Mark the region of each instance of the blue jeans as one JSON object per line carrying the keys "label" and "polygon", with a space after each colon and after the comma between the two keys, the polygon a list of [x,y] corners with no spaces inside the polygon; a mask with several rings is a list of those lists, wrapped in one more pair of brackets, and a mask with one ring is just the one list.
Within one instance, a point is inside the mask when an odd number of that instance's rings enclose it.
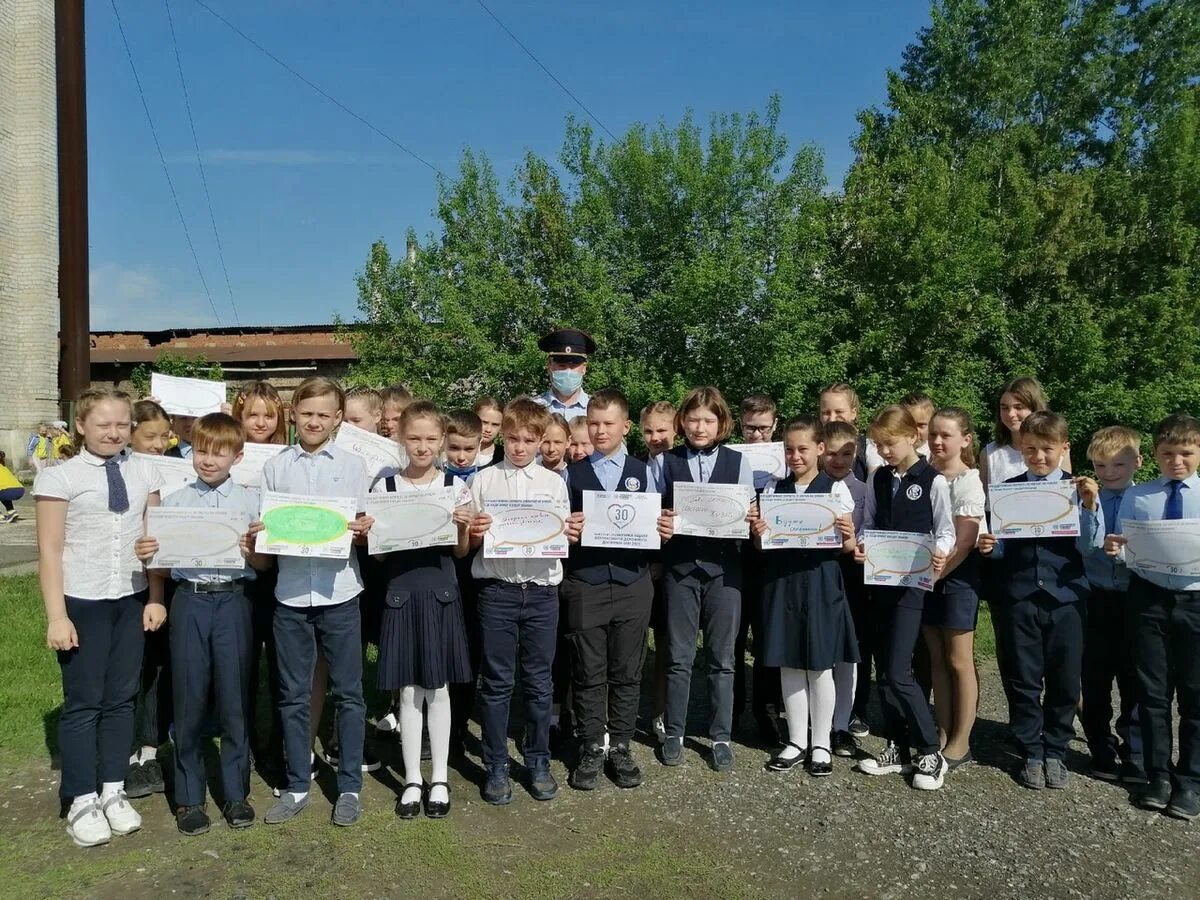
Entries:
{"label": "blue jeans", "polygon": [[518,659],[521,667],[525,717],[524,764],[531,769],[549,764],[549,729],[552,701],[551,671],[557,642],[559,603],[557,587],[486,580],[478,583],[478,611],[481,634],[481,680],[478,692],[484,763],[489,770],[508,764],[507,740],[509,715]]}
{"label": "blue jeans", "polygon": [[337,715],[337,731],[340,755],[337,781],[338,793],[359,792],[362,786],[361,766],[365,731],[365,708],[362,685],[362,654],[358,597],[337,605],[299,608],[277,604],[273,625],[280,676],[281,713],[286,759],[287,791],[306,794],[310,787],[311,774],[310,707],[311,687],[318,643],[329,667],[329,683]]}

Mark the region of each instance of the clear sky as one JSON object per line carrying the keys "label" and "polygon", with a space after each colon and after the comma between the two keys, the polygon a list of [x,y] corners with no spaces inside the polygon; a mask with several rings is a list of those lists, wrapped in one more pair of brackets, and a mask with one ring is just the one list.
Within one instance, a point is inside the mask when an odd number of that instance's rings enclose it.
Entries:
{"label": "clear sky", "polygon": [[[356,314],[355,277],[373,240],[382,237],[398,251],[410,226],[423,235],[434,229],[435,174],[303,84],[191,0],[168,0],[237,314],[241,324],[315,324]],[[676,122],[689,107],[703,123],[710,113],[761,110],[774,91],[783,97],[782,127],[794,147],[810,141],[824,150],[830,183],[839,184],[850,161],[856,112],[885,99],[886,73],[930,16],[927,0],[783,0],[779,2],[688,0],[488,0],[489,8],[618,136],[633,122]],[[473,0],[286,0],[204,0],[310,80],[436,167],[452,175],[465,146],[486,153],[505,182],[526,149],[556,159],[567,113],[583,114]],[[117,0],[129,45],[216,311],[205,295],[157,155],[110,2],[87,3],[92,320],[94,329],[192,327],[235,323],[193,147],[168,19],[163,0]]]}

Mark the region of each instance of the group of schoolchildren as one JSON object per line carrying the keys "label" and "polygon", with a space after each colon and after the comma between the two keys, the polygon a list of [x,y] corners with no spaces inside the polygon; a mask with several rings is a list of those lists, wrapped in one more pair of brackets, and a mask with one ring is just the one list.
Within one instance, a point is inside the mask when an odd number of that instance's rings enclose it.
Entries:
{"label": "group of schoolchildren", "polygon": [[[165,789],[157,749],[172,739],[177,826],[191,836],[209,830],[203,748],[220,737],[221,814],[231,828],[253,824],[249,793],[252,745],[260,769],[275,763],[282,777],[266,823],[284,823],[307,808],[318,764],[313,745],[326,694],[333,698],[335,738],[324,758],[336,771],[335,825],[359,821],[363,772],[379,766],[366,750],[367,706],[362,680],[367,643],[378,645],[377,686],[391,701],[375,727],[400,735],[404,783],[395,807],[399,818],[450,813],[449,761],[474,710],[480,726],[484,801],[501,806],[513,800],[508,739],[514,689],[522,691],[524,786],[536,800],[551,800],[559,790],[550,766],[552,727],[575,737],[569,784],[593,790],[605,774],[622,789],[643,783],[634,745],[648,632],[653,632],[656,753],[663,766],[682,765],[697,640],[704,635],[710,765],[718,773],[734,768],[733,733],[745,699],[743,646],[754,640],[752,703],[759,730],[779,743],[764,768],[829,776],[835,756],[853,758],[864,775],[911,774],[913,788],[936,791],[949,773],[968,763],[979,692],[972,643],[981,597],[990,604],[1012,733],[1023,757],[1016,780],[1031,789],[1067,787],[1065,753],[1079,712],[1097,778],[1146,784],[1139,804],[1187,820],[1200,810],[1200,580],[1125,567],[1121,521],[1200,518],[1200,420],[1168,416],[1152,438],[1161,477],[1134,486],[1142,437],[1119,425],[1098,431],[1087,451],[1097,477],[1074,477],[1081,526],[1078,538],[1001,539],[987,532],[986,485],[1071,478],[1067,425],[1031,377],[1011,381],[1000,394],[995,436],[976,463],[972,417],[916,394],[881,410],[860,434],[858,399],[850,385],[834,384],[821,393],[818,416],[791,418],[781,429],[787,475],[767,476],[726,443],[739,423],[717,388],[693,388],[678,406],[655,402],[640,413],[645,459],[627,451],[632,422],[626,396],[611,388],[591,394],[585,414],[568,420],[528,397],[448,413],[400,388],[344,390],[316,376],[298,386],[289,405],[296,443],[286,444],[289,413],[275,388],[260,381],[243,388],[229,412],[173,422],[156,403],[110,390],[88,390],[76,405],[77,455],[39,474],[34,490],[49,647],[58,652],[65,697],[59,728],[67,832],[79,846],[94,846],[141,827],[129,798]],[[261,473],[262,490],[330,497],[452,489],[454,545],[369,555],[372,519],[361,512],[348,526],[356,546],[346,560],[258,553],[259,494],[229,477],[247,442],[280,445]],[[756,500],[748,504],[746,542],[676,533],[675,490],[680,483],[740,484],[755,495],[810,492],[833,496],[840,548],[761,550],[767,527]],[[234,510],[247,522],[237,569],[153,568],[158,546],[145,510],[159,505]],[[659,492],[661,551],[599,549],[583,545],[585,491]],[[566,558],[491,557],[480,551],[492,525],[488,501],[548,499],[561,514],[571,550]],[[935,589],[863,585],[864,531],[918,532],[934,536]],[[401,465],[376,475],[332,439],[343,420],[388,436],[401,444]],[[160,499],[161,477],[142,455],[164,452],[172,433],[180,439],[172,453],[193,460],[196,481]],[[776,440],[776,404],[758,394],[741,404],[741,436],[746,443]],[[883,719],[870,728],[886,742],[874,756],[861,751],[873,662]],[[267,733],[256,734],[259,667],[266,660],[271,708]],[[1172,698],[1180,713],[1178,761],[1172,762]],[[1110,696],[1115,680],[1121,700],[1114,736]]]}

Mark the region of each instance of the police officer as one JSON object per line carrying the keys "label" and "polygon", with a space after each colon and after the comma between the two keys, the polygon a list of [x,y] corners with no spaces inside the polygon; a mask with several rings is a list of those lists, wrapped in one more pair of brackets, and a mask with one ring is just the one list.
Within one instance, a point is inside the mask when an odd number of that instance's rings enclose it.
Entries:
{"label": "police officer", "polygon": [[561,413],[568,421],[586,414],[590,396],[582,389],[583,378],[586,373],[588,359],[597,349],[595,341],[585,332],[575,329],[558,329],[548,334],[539,341],[538,348],[548,354],[547,367],[551,388],[536,398],[537,402],[546,407],[552,413]]}

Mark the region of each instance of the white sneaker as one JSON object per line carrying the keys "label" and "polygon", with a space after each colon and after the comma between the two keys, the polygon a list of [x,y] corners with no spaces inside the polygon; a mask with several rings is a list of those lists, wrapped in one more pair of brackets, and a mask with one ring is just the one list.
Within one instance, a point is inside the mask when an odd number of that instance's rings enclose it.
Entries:
{"label": "white sneaker", "polygon": [[108,821],[102,813],[98,800],[93,800],[68,812],[68,822],[66,831],[77,846],[86,848],[109,843],[113,834]]}
{"label": "white sneaker", "polygon": [[939,751],[918,757],[916,764],[913,780],[913,788],[930,791],[941,789],[944,782],[944,777],[948,769],[948,764],[944,756]]}
{"label": "white sneaker", "polygon": [[398,720],[395,711],[391,711],[386,715],[378,719],[375,727],[378,732],[385,733],[395,733],[398,729]]}
{"label": "white sneaker", "polygon": [[857,763],[858,771],[868,775],[908,774],[912,769],[912,765],[906,761],[895,743],[889,741],[883,750],[876,756],[863,759]]}
{"label": "white sneaker", "polygon": [[141,817],[128,801],[125,790],[101,798],[100,805],[113,834],[126,835],[138,830],[142,824]]}
{"label": "white sneaker", "polygon": [[665,743],[666,739],[665,723],[662,716],[656,716],[653,722],[653,731],[657,740],[660,745]]}

